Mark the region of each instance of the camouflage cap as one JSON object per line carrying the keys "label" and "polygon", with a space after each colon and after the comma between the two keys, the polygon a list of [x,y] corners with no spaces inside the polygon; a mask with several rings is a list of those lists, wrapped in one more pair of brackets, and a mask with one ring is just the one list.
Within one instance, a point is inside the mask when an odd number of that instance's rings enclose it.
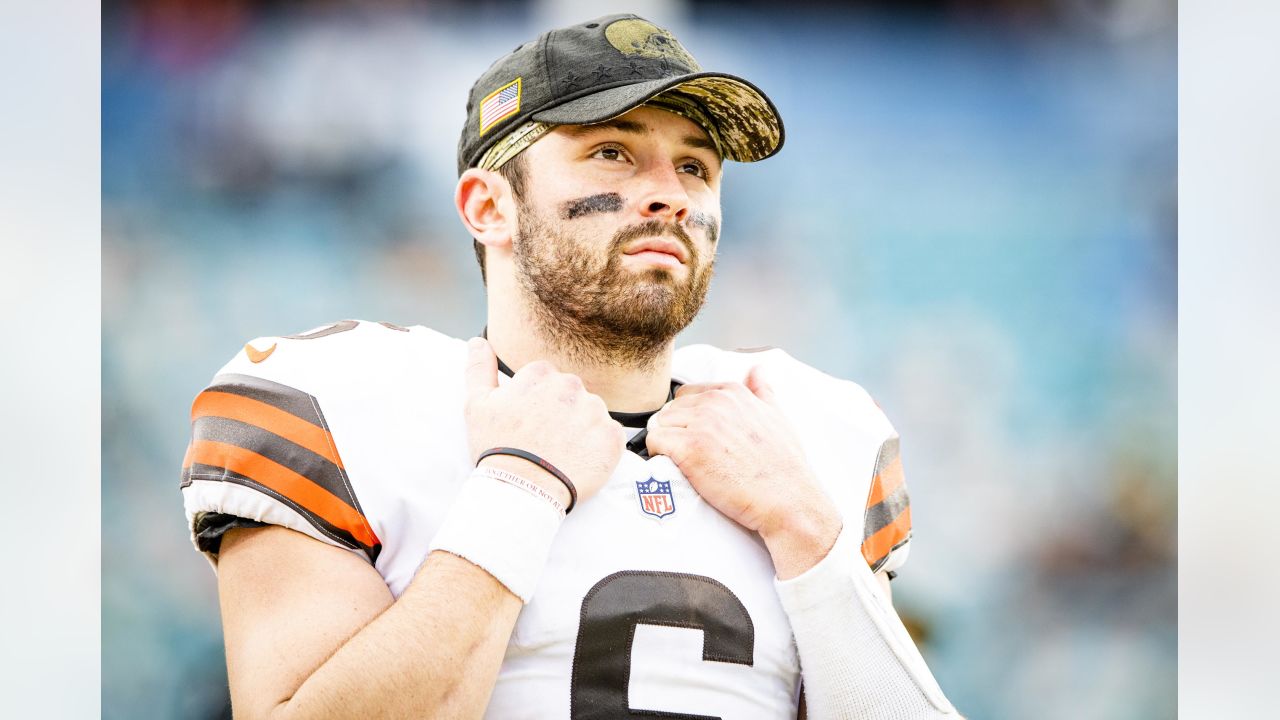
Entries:
{"label": "camouflage cap", "polygon": [[725,158],[748,163],[770,157],[781,148],[785,136],[782,121],[771,100],[750,82],[728,74],[704,71],[671,33],[635,15],[617,14],[547,32],[496,61],[472,86],[467,105],[468,116],[459,141],[458,173],[475,166],[497,167],[543,135],[550,126],[562,124],[590,124],[609,120],[645,103],[688,117],[706,130]]}

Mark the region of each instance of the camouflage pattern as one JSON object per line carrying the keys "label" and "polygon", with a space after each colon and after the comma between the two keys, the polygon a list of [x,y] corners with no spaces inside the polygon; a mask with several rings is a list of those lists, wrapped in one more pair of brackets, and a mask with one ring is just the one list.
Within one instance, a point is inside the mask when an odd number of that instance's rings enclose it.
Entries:
{"label": "camouflage pattern", "polygon": [[489,170],[496,170],[547,133],[555,126],[546,123],[530,120],[502,138],[487,151],[476,164],[478,168]]}

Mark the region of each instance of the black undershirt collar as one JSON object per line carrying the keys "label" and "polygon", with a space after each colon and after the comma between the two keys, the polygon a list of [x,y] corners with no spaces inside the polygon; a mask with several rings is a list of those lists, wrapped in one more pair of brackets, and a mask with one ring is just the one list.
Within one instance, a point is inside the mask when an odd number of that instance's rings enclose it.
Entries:
{"label": "black undershirt collar", "polygon": [[[650,411],[638,412],[609,412],[609,416],[624,427],[641,430],[627,444],[627,449],[645,459],[649,458],[646,442],[647,434],[647,422],[661,407]],[[511,378],[515,372],[500,358],[496,358],[499,371]],[[669,392],[666,402],[670,402],[675,396],[676,389],[684,384],[677,380],[671,379]],[[487,338],[487,327],[482,330],[481,337]]]}

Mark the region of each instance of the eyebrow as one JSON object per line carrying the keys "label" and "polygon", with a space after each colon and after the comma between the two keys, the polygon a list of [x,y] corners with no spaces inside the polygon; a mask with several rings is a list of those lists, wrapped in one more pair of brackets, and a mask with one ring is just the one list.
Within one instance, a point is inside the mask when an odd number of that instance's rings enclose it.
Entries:
{"label": "eyebrow", "polygon": [[[568,125],[562,126],[563,130],[572,137],[582,137],[608,130],[612,130],[626,134],[637,135],[645,135],[651,130],[648,126],[635,121],[616,119],[587,125]],[[718,153],[716,145],[707,137],[703,135],[687,135],[681,139],[684,145],[694,148],[706,149]]]}
{"label": "eyebrow", "polygon": [[567,125],[561,127],[565,132],[575,137],[588,135],[605,130],[613,130],[628,134],[642,135],[647,133],[649,128],[639,122],[616,119],[598,123],[579,125]]}
{"label": "eyebrow", "polygon": [[687,146],[709,150],[718,154],[718,149],[714,143],[708,138],[704,136],[691,135],[683,138],[683,142]]}

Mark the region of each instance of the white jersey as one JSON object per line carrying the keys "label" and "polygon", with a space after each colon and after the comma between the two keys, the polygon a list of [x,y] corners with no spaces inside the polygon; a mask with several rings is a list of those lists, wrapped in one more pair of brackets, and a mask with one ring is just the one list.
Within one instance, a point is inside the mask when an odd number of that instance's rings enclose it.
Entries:
{"label": "white jersey", "polygon": [[[573,510],[561,526],[533,598],[519,615],[485,716],[493,718],[625,717],[628,709],[717,718],[795,718],[801,677],[789,623],[775,592],[773,564],[761,540],[704,502],[671,460],[626,452],[602,491]],[[471,468],[464,419],[466,342],[425,329],[345,320],[306,334],[253,340],[224,367],[192,406],[193,437],[184,462],[182,490],[195,545],[215,559],[222,533],[231,527],[280,524],[357,554],[373,564],[397,598],[408,586]],[[849,524],[864,526],[863,555],[874,570],[895,569],[906,558],[911,515],[892,426],[861,387],[823,374],[779,351],[731,352],[697,344],[675,351],[672,379],[685,383],[742,381],[751,367],[762,364],[783,411],[797,432],[811,465]]]}

